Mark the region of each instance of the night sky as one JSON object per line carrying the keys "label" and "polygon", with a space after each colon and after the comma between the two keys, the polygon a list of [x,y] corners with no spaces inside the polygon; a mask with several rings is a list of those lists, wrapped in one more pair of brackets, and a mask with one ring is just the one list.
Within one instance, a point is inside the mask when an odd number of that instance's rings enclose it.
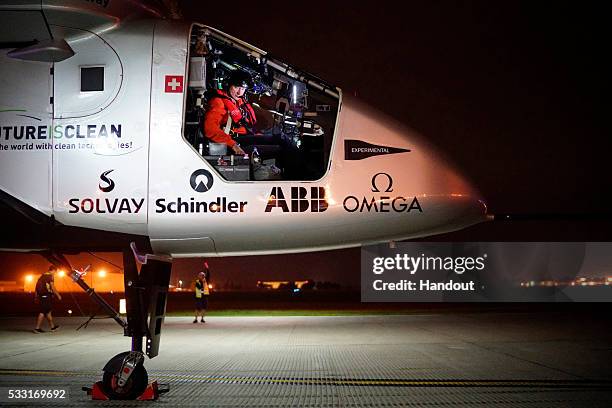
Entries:
{"label": "night sky", "polygon": [[[491,213],[608,213],[612,189],[610,165],[612,128],[609,121],[610,67],[605,62],[610,35],[603,6],[580,6],[575,2],[535,2],[441,1],[413,2],[400,6],[394,2],[368,2],[365,6],[350,2],[241,2],[235,6],[225,2],[182,1],[184,16],[214,27],[265,50],[277,58],[316,75],[417,130],[447,155],[484,195]],[[218,279],[249,282],[273,278],[331,280],[355,286],[359,284],[359,249],[312,254],[218,259],[209,260]],[[509,223],[488,223],[433,239],[477,241],[481,240],[612,241],[612,221],[537,221]],[[23,265],[25,257],[9,258],[1,254],[2,276],[12,277],[16,264]],[[178,261],[175,276],[183,279],[198,268],[202,261]],[[46,263],[37,261],[32,267],[42,267]]]}
{"label": "night sky", "polygon": [[403,122],[424,135],[454,160],[483,193],[493,212],[504,213],[543,212],[580,212],[608,210],[608,202],[600,196],[612,186],[607,158],[610,150],[610,126],[604,113],[610,83],[608,66],[603,63],[607,43],[602,10],[580,9],[563,2],[414,2],[399,8],[393,3],[380,3],[382,7],[355,6],[353,2],[308,2],[309,6],[292,7],[284,3],[263,8],[242,6],[230,14],[222,6],[213,11],[207,3],[206,11],[195,2],[184,2],[190,16],[200,15],[202,21],[254,44],[289,62],[312,72]]}

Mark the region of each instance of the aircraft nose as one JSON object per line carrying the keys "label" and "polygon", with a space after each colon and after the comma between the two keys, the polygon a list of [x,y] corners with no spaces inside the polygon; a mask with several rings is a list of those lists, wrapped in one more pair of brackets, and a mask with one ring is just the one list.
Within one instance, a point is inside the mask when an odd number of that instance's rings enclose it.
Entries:
{"label": "aircraft nose", "polygon": [[405,211],[401,220],[398,219],[399,214],[391,214],[389,219],[403,225],[403,231],[414,229],[420,230],[414,236],[454,231],[479,222],[487,220],[487,207],[482,196],[470,181],[424,137],[396,120],[348,96],[343,101],[340,127],[344,151],[344,161],[336,161],[336,165],[347,179],[347,183],[355,190],[369,189],[364,193],[367,201],[370,195],[382,203],[387,198],[392,201],[399,196],[410,204],[410,211]]}

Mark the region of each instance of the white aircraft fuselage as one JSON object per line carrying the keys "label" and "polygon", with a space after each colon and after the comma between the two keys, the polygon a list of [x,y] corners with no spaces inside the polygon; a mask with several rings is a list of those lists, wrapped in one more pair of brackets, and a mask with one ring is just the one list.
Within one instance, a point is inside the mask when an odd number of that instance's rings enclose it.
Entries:
{"label": "white aircraft fuselage", "polygon": [[[240,40],[201,24],[167,20],[156,2],[108,0],[18,1],[0,3],[0,223],[0,250],[36,252],[69,275],[131,338],[130,350],[113,356],[103,368],[104,374],[91,396],[102,399],[136,399],[148,394],[144,391],[150,388],[143,358],[158,356],[171,275],[172,257],[272,254],[332,249],[426,236],[456,230],[486,220],[486,208],[478,193],[420,135],[314,76],[298,70]],[[122,251],[127,318],[122,316],[84,281],[86,269],[76,270],[65,257],[67,253],[105,250]],[[236,87],[244,87],[254,111],[231,97]]]}
{"label": "white aircraft fuselage", "polygon": [[[75,54],[60,61],[33,60],[9,54],[33,39],[25,36],[0,40],[21,45],[0,50],[0,189],[9,208],[23,207],[62,225],[86,230],[145,237],[154,252],[177,257],[288,253],[359,246],[363,244],[415,238],[452,231],[486,220],[486,208],[477,191],[430,146],[424,137],[342,91],[267,56],[265,52],[214,29],[195,23],[162,19],[160,12],[142,2],[97,1],[27,2],[0,5],[0,15],[28,23],[27,33],[47,29],[50,39],[64,39]],[[284,161],[297,174],[313,175],[303,178],[254,180],[251,167],[250,178],[239,180],[225,177],[219,172],[230,169],[205,156],[187,133],[203,124],[190,122],[195,88],[202,97],[206,85],[194,85],[194,39],[205,38],[215,50],[223,51],[214,68],[240,69],[242,61],[255,61],[244,69],[266,69],[274,108],[286,101],[292,107],[281,114],[295,136],[294,156],[285,156]],[[209,64],[214,55],[210,49],[203,56],[204,84],[215,73]],[[95,75],[102,69],[102,90],[84,82],[83,75]],[[44,250],[45,242],[19,243],[19,250]],[[306,126],[317,127],[321,121],[324,135],[310,133]],[[5,239],[0,246],[11,249],[10,239]],[[302,173],[299,167],[321,168]],[[47,23],[35,28],[38,20]],[[87,248],[87,241],[77,246]]]}

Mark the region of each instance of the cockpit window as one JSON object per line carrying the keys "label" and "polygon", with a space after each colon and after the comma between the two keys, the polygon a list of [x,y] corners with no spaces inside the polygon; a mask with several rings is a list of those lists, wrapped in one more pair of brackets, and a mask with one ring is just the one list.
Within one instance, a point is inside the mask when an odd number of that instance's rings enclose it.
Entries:
{"label": "cockpit window", "polygon": [[81,92],[104,91],[104,67],[81,67]]}
{"label": "cockpit window", "polygon": [[209,28],[195,25],[191,36],[189,77],[185,123],[185,137],[219,173],[225,179],[234,181],[285,180],[311,181],[320,179],[325,173],[328,166],[338,110],[339,98],[337,89],[308,74],[301,72],[250,47]]}

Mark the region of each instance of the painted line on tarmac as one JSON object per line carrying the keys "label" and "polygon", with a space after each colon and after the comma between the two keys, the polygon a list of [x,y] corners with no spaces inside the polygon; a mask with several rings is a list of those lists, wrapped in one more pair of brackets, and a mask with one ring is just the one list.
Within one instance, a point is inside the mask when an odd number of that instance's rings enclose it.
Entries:
{"label": "painted line on tarmac", "polygon": [[[492,387],[550,388],[595,388],[612,389],[612,382],[604,381],[591,381],[579,380],[575,381],[559,380],[489,380],[439,379],[435,380],[429,379],[355,379],[305,378],[279,378],[257,377],[199,377],[191,376],[188,380],[194,381],[249,384],[262,384],[315,385],[356,386],[380,386],[403,387]],[[180,378],[176,374],[173,378]]]}
{"label": "painted line on tarmac", "polygon": [[[506,387],[533,388],[577,388],[600,389],[612,389],[612,381],[582,380],[478,380],[456,379],[353,379],[331,378],[283,378],[243,376],[205,376],[182,374],[149,373],[150,375],[162,379],[185,382],[244,384],[272,384],[305,385],[361,386],[421,387],[489,387],[493,388]],[[92,376],[100,373],[72,371],[33,370],[0,369],[0,375],[13,376],[52,376],[73,377]]]}
{"label": "painted line on tarmac", "polygon": [[66,371],[48,370],[29,370],[7,369],[0,369],[0,375],[4,375],[8,376],[12,375],[19,376],[26,376],[30,375],[35,376],[53,376],[51,377],[60,376],[69,376],[67,377],[76,376],[84,376],[95,375],[99,373],[87,372]]}

